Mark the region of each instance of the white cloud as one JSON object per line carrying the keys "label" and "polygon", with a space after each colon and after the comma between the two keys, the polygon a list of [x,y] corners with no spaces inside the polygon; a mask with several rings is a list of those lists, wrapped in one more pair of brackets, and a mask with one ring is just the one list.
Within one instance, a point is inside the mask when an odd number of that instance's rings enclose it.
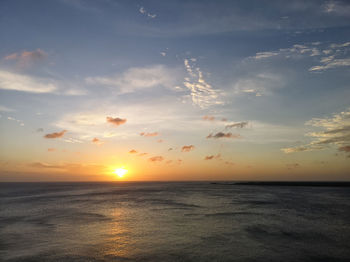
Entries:
{"label": "white cloud", "polygon": [[162,65],[153,65],[155,66],[141,67],[136,67],[130,68],[124,72],[113,76],[99,77],[92,77],[86,78],[86,83],[90,84],[107,86],[110,87],[118,87],[121,93],[127,93],[134,92],[139,90],[161,86],[172,89],[175,88],[177,81],[177,77],[179,74],[178,70],[169,68]]}
{"label": "white cloud", "polygon": [[350,146],[350,107],[347,110],[338,114],[334,114],[331,118],[315,118],[305,123],[307,124],[316,128],[321,128],[321,131],[316,131],[305,134],[314,140],[308,144],[300,146],[280,149],[284,152],[288,153],[317,150],[324,149],[335,144],[338,148],[342,148]]}
{"label": "white cloud", "polygon": [[346,47],[350,46],[350,42],[344,42],[346,43],[338,44],[332,44],[331,43],[330,48],[334,49],[335,48],[339,48]]}
{"label": "white cloud", "polygon": [[256,54],[254,58],[256,59],[260,59],[267,58],[274,56],[279,55],[279,52],[260,52],[256,53]]}
{"label": "white cloud", "polygon": [[320,71],[335,68],[339,67],[343,67],[350,66],[350,58],[340,59],[334,59],[334,56],[331,56],[324,59],[320,61],[325,65],[320,65],[314,66],[309,69],[309,71]]}
{"label": "white cloud", "polygon": [[184,79],[184,86],[190,90],[191,94],[191,98],[193,103],[201,108],[206,108],[213,105],[224,104],[219,97],[219,90],[215,89],[204,79],[203,74],[199,67],[195,68],[193,64],[196,60],[190,59],[185,59],[184,64],[187,72],[189,76]]}
{"label": "white cloud", "polygon": [[10,112],[14,111],[14,110],[5,106],[1,106],[0,104],[0,112]]}
{"label": "white cloud", "polygon": [[236,94],[240,94],[244,93],[248,94],[252,94],[256,96],[259,96],[271,94],[272,90],[283,87],[284,83],[282,79],[279,75],[275,74],[267,73],[262,73],[248,77],[240,79],[234,84],[234,91]]}
{"label": "white cloud", "polygon": [[269,59],[273,57],[282,57],[287,59],[292,58],[298,58],[315,57],[314,61],[315,61],[321,64],[313,66],[308,71],[323,71],[329,69],[341,67],[345,67],[350,66],[350,58],[346,56],[348,56],[350,46],[350,42],[340,43],[333,43],[325,47],[321,48],[321,43],[318,42],[315,48],[315,43],[311,43],[311,45],[303,44],[296,44],[289,48],[280,49],[276,51],[258,52],[255,56],[250,57],[256,60]]}
{"label": "white cloud", "polygon": [[8,71],[0,70],[0,89],[11,90],[36,93],[53,93],[57,88],[56,84],[51,81],[47,79],[33,77],[25,75],[14,73]]}
{"label": "white cloud", "polygon": [[156,14],[152,14],[148,12],[147,11],[144,7],[140,7],[139,10],[140,13],[147,16],[148,17],[153,19],[156,18],[157,15]]}
{"label": "white cloud", "polygon": [[297,57],[304,56],[319,56],[322,52],[318,49],[320,48],[315,47],[315,44],[311,44],[311,46],[304,45],[300,44],[296,44],[289,48],[285,48],[273,51],[259,52],[254,56],[252,58],[257,60],[261,59],[265,59],[277,56],[281,56],[285,58]]}
{"label": "white cloud", "polygon": [[323,7],[323,10],[325,13],[332,14],[340,16],[350,16],[350,5],[348,4],[343,3],[339,1],[329,1],[325,3]]}
{"label": "white cloud", "polygon": [[9,117],[11,116],[7,117],[8,120],[16,122],[21,126],[24,126],[24,124],[22,120],[19,120],[13,117]]}
{"label": "white cloud", "polygon": [[82,143],[84,142],[78,139],[72,138],[65,138],[62,140],[68,143],[74,143],[72,144],[78,143]]}
{"label": "white cloud", "polygon": [[8,90],[12,90],[25,92],[36,93],[53,93],[59,95],[76,96],[85,95],[88,93],[83,88],[79,87],[79,84],[72,83],[68,81],[62,80],[57,80],[50,78],[37,77],[3,70],[0,69],[0,89]]}
{"label": "white cloud", "polygon": [[141,14],[145,14],[146,12],[147,11],[143,8],[145,7],[140,7],[139,11]]}

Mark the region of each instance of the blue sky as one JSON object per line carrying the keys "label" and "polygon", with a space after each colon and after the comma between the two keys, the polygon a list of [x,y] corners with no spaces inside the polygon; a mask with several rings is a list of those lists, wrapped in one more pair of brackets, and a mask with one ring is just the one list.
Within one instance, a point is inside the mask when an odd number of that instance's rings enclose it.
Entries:
{"label": "blue sky", "polygon": [[[105,174],[108,166],[119,165],[150,167],[155,176],[140,176],[137,167],[130,179],[151,179],[164,180],[177,178],[186,179],[327,179],[349,180],[350,122],[350,105],[349,71],[350,63],[350,5],[348,1],[103,1],[65,0],[35,1],[4,0],[0,2],[0,108],[2,180],[52,179],[39,177],[44,172],[54,172],[53,179],[66,179],[79,168],[80,176],[71,179],[102,179],[106,178],[86,174],[89,165],[100,166],[97,172]],[[147,153],[143,160],[133,158],[129,150]],[[53,139],[46,139],[44,135],[58,133],[67,130]],[[181,147],[194,145],[190,152],[182,152]],[[139,136],[143,133],[158,133],[153,137]],[[156,161],[151,161],[154,156],[162,156]],[[108,122],[107,116],[118,120]],[[203,172],[202,167],[208,167],[209,172]],[[121,125],[118,119],[127,119]],[[219,169],[217,177],[211,174]],[[186,173],[190,176],[175,176]]]}

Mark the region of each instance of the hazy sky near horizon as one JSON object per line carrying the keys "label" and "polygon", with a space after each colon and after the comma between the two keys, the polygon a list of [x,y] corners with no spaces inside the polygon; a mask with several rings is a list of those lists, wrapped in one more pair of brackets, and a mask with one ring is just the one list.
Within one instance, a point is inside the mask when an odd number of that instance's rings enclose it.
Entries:
{"label": "hazy sky near horizon", "polygon": [[124,180],[350,180],[350,1],[193,1],[174,1],[60,0],[40,1],[2,0],[0,4],[0,181],[117,180],[113,170],[123,167],[129,170]]}

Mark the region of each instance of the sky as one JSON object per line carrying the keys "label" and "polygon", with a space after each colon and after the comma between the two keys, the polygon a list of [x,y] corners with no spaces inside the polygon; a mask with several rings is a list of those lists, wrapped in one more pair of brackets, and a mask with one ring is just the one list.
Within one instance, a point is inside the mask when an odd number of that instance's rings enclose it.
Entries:
{"label": "sky", "polygon": [[[218,1],[196,0],[185,1],[51,0],[1,0],[0,8],[0,181],[119,181],[226,180],[350,180],[350,1],[297,0],[285,1]],[[114,172],[120,167],[128,171],[121,179]]]}

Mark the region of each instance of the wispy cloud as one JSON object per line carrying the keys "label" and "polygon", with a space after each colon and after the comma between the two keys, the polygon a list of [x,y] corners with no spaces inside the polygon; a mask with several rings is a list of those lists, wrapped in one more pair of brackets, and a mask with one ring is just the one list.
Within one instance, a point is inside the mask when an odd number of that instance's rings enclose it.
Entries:
{"label": "wispy cloud", "polygon": [[323,11],[328,14],[332,14],[338,16],[350,17],[350,4],[345,1],[346,2],[338,1],[326,1],[323,6]]}
{"label": "wispy cloud", "polygon": [[160,162],[164,160],[164,157],[160,156],[153,156],[155,157],[150,157],[149,160],[151,162]]}
{"label": "wispy cloud", "polygon": [[248,122],[244,121],[246,122],[239,122],[231,124],[225,126],[226,129],[235,128],[243,128],[247,126],[248,124]]}
{"label": "wispy cloud", "polygon": [[317,46],[310,44],[312,45],[300,44],[294,44],[292,47],[280,49],[274,51],[258,52],[253,58],[257,60],[267,59],[272,58],[277,56],[281,56],[285,58],[295,58],[305,56],[311,57],[316,56],[320,56],[322,52]]}
{"label": "wispy cloud", "polygon": [[296,163],[291,163],[293,164],[286,164],[286,166],[288,170],[292,170],[297,168],[300,167],[300,164]]}
{"label": "wispy cloud", "polygon": [[210,116],[207,115],[203,116],[203,120],[210,121],[215,121],[215,117],[214,116]]}
{"label": "wispy cloud", "polygon": [[159,133],[157,132],[146,132],[148,133],[144,132],[142,132],[141,131],[140,136],[149,137],[154,137],[159,135]]}
{"label": "wispy cloud", "polygon": [[40,49],[36,49],[38,50],[30,51],[25,51],[13,53],[8,55],[4,57],[4,60],[11,61],[15,61],[19,67],[27,67],[32,65],[45,59],[46,59],[47,55],[47,53]]}
{"label": "wispy cloud", "polygon": [[113,76],[97,77],[89,77],[85,79],[87,84],[100,85],[110,87],[118,87],[121,93],[127,93],[158,87],[165,87],[170,89],[174,89],[178,82],[177,77],[179,76],[179,72],[175,69],[169,68],[163,65],[152,65],[154,66],[140,67],[133,67],[120,74],[117,74]]}
{"label": "wispy cloud", "polygon": [[56,92],[57,88],[56,84],[49,80],[20,74],[2,70],[0,70],[0,89],[9,90],[21,91],[25,92],[38,93],[51,93]]}
{"label": "wispy cloud", "polygon": [[28,164],[28,166],[39,169],[56,169],[62,171],[68,171],[78,173],[91,173],[102,172],[106,170],[106,167],[102,165],[94,164],[90,164],[70,163],[62,163],[54,164],[43,162],[33,162]]}
{"label": "wispy cloud", "polygon": [[156,18],[157,15],[156,14],[152,14],[147,11],[144,7],[140,7],[139,10],[140,13],[152,19]]}
{"label": "wispy cloud", "polygon": [[[72,134],[77,138],[85,141],[85,142],[89,141],[90,142],[92,138],[97,137],[100,139],[106,138],[110,138],[118,136],[123,138],[135,136],[135,130],[131,130],[129,125],[127,125],[130,114],[127,111],[129,110],[123,110],[120,115],[128,115],[128,117],[117,117],[113,116],[114,113],[120,111],[120,106],[118,107],[112,104],[102,108],[98,108],[99,104],[96,104],[96,108],[85,111],[70,112],[65,114],[53,123],[57,128],[68,130]],[[106,125],[112,127],[110,128],[106,128]],[[109,118],[109,122],[106,116],[106,114]]]}
{"label": "wispy cloud", "polygon": [[269,52],[260,52],[256,53],[255,57],[253,58],[257,59],[261,59],[268,58],[274,56],[279,55],[279,52],[271,52],[267,51]]}
{"label": "wispy cloud", "polygon": [[274,51],[259,52],[252,58],[256,60],[268,59],[276,57],[282,57],[286,59],[295,59],[311,57],[317,62],[321,64],[315,65],[307,69],[311,72],[324,71],[330,69],[341,67],[346,67],[350,66],[350,59],[348,56],[350,48],[350,42],[338,43],[333,43],[326,46],[322,44],[318,42],[317,43],[305,44],[295,44],[289,48],[285,48]]}
{"label": "wispy cloud", "polygon": [[81,144],[84,142],[80,140],[75,138],[70,137],[68,138],[64,138],[63,141],[68,143],[75,144]]}
{"label": "wispy cloud", "polygon": [[91,142],[97,145],[101,145],[105,143],[99,139],[95,137],[95,138],[92,139]]}
{"label": "wispy cloud", "polygon": [[138,156],[144,156],[149,154],[145,152],[144,152],[143,153],[139,153]]}
{"label": "wispy cloud", "polygon": [[211,160],[215,159],[220,160],[221,158],[221,154],[216,154],[218,155],[213,155],[205,156],[204,160]]}
{"label": "wispy cloud", "polygon": [[193,63],[197,60],[185,59],[184,62],[185,67],[188,74],[184,81],[184,86],[190,90],[191,94],[191,98],[193,103],[201,108],[206,108],[213,105],[224,104],[219,97],[219,90],[213,88],[204,78],[203,73],[199,67],[195,67]]}
{"label": "wispy cloud", "polygon": [[139,152],[133,149],[128,152],[131,154],[137,154]]}
{"label": "wispy cloud", "polygon": [[40,162],[32,162],[34,163],[30,163],[29,166],[37,168],[41,168],[56,169],[64,169],[66,168],[62,165],[56,165]]}
{"label": "wispy cloud", "polygon": [[230,166],[234,165],[234,162],[230,161],[226,161],[224,162],[226,165],[230,165]]}
{"label": "wispy cloud", "polygon": [[350,58],[338,59],[334,59],[333,55],[332,57],[327,57],[330,58],[326,60],[322,60],[323,65],[314,66],[309,69],[309,71],[320,71],[335,68],[339,67],[343,67],[350,66]]}
{"label": "wispy cloud", "polygon": [[8,119],[8,120],[17,122],[20,126],[24,126],[24,125],[23,121],[10,116],[6,118]]}
{"label": "wispy cloud", "polygon": [[281,76],[275,73],[263,72],[265,73],[260,73],[239,79],[234,85],[234,92],[238,94],[253,95],[258,97],[271,94],[273,90],[280,88],[284,86],[284,82]]}
{"label": "wispy cloud", "polygon": [[62,130],[64,131],[51,133],[45,135],[44,138],[51,139],[60,138],[64,136],[64,134],[68,131],[66,130]]}
{"label": "wispy cloud", "polygon": [[184,152],[189,152],[195,149],[195,146],[193,145],[186,145],[182,147],[181,151]]}
{"label": "wispy cloud", "polygon": [[300,146],[286,148],[280,149],[286,153],[290,153],[306,151],[321,150],[333,145],[337,146],[339,150],[344,151],[340,148],[347,148],[347,146],[350,146],[350,108],[346,111],[342,112],[338,114],[334,114],[331,118],[315,118],[305,123],[307,124],[316,128],[320,128],[323,130],[307,133],[306,135],[314,139],[308,144]]}
{"label": "wispy cloud", "polygon": [[235,139],[240,138],[242,137],[238,134],[233,134],[229,132],[230,133],[217,132],[219,133],[214,134],[210,134],[205,138],[209,139],[212,138],[216,139],[223,138],[228,138]]}
{"label": "wispy cloud", "polygon": [[1,106],[0,104],[0,112],[13,112],[14,110],[5,106]]}
{"label": "wispy cloud", "polygon": [[57,150],[54,148],[48,148],[47,152],[48,151],[49,152],[53,152]]}
{"label": "wispy cloud", "polygon": [[206,115],[201,118],[205,121],[212,122],[226,122],[228,121],[227,118],[223,118],[207,115]]}
{"label": "wispy cloud", "polygon": [[127,121],[127,119],[123,119],[118,117],[116,118],[110,117],[106,117],[107,122],[113,124],[113,125],[118,126],[126,123]]}

